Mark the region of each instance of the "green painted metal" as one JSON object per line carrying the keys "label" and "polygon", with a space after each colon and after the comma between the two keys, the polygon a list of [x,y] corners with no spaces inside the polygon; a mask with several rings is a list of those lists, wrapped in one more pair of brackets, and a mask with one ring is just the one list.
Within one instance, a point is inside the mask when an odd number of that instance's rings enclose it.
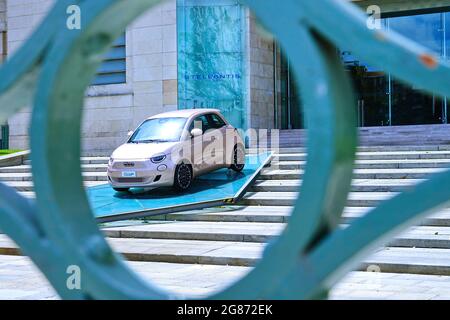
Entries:
{"label": "green painted metal", "polygon": [[[278,239],[268,245],[260,262],[248,275],[211,299],[250,299],[273,298],[305,299],[326,298],[330,287],[366,255],[393,235],[446,203],[450,200],[450,172],[440,173],[413,189],[387,201],[345,229],[337,228],[349,191],[357,142],[354,100],[350,84],[334,47],[350,47],[355,54],[374,66],[379,66],[406,82],[445,96],[450,96],[450,89],[444,80],[450,78],[450,65],[436,57],[428,50],[396,34],[366,28],[365,14],[352,5],[341,0],[322,0],[319,6],[316,0],[284,0],[282,5],[276,0],[245,0],[266,27],[274,33],[290,58],[298,80],[304,104],[305,123],[309,130],[308,161],[300,194],[287,227]],[[33,172],[37,197],[36,202],[30,202],[5,185],[0,184],[0,228],[15,240],[46,276],[63,299],[165,299],[180,298],[138,278],[112,250],[103,237],[93,217],[83,186],[80,171],[80,127],[84,93],[109,47],[132,20],[160,1],[154,0],[69,0],[59,0],[32,38],[0,70],[0,122],[27,104],[33,104],[31,136]],[[79,5],[83,14],[81,30],[69,30],[65,27],[66,7],[75,4]],[[82,273],[80,290],[69,290],[66,285],[67,269],[71,265],[78,265]],[[431,5],[440,1],[427,1]]]}

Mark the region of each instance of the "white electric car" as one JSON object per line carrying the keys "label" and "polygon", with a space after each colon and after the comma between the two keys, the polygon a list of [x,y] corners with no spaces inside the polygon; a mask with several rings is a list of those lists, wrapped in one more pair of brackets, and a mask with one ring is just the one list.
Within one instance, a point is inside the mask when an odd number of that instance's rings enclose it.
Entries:
{"label": "white electric car", "polygon": [[245,160],[245,149],[243,141],[237,130],[228,123],[226,119],[216,109],[188,109],[159,114],[146,119],[134,132],[130,132],[128,141],[113,152],[109,161],[107,174],[110,185],[118,192],[125,192],[132,188],[148,188],[166,186],[172,186],[180,192],[189,189],[195,177],[222,168],[229,168],[238,172],[243,171]]}

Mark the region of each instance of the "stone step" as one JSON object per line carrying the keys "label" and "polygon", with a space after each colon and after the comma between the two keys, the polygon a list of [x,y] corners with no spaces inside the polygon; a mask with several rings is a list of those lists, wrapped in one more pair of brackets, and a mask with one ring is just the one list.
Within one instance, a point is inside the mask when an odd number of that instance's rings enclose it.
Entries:
{"label": "stone step", "polygon": [[[422,221],[418,223],[418,225],[425,226],[448,227],[450,226],[450,208],[443,208],[425,217]],[[350,223],[364,215],[368,212],[374,208],[368,207],[346,207],[343,214],[342,219],[342,223]]]}
{"label": "stone step", "polygon": [[82,164],[108,164],[109,160],[109,157],[81,157],[80,161],[81,161]]}
{"label": "stone step", "polygon": [[[424,149],[423,151],[418,150],[410,151],[412,149],[407,149],[404,151],[387,151],[383,147],[381,151],[361,151],[357,153],[357,159],[361,161],[364,160],[442,160],[440,161],[450,160],[450,145],[449,148],[441,151]],[[306,150],[297,148],[283,148],[278,150],[274,157],[274,161],[305,161],[307,157]],[[108,157],[82,157],[80,160],[82,165],[100,165],[107,166],[109,159]],[[31,165],[31,160],[24,161],[24,165]]]}
{"label": "stone step", "polygon": [[[448,169],[436,168],[421,168],[417,169],[355,169],[353,175],[353,179],[422,179],[429,178],[431,174],[445,171]],[[286,180],[295,179],[297,180],[302,178],[305,171],[301,169],[291,170],[283,170],[266,168],[262,170],[258,178],[262,180]]]}
{"label": "stone step", "polygon": [[330,292],[329,299],[334,300],[446,300],[450,299],[450,276],[395,273],[364,272],[356,271],[349,273],[338,283],[334,286]]}
{"label": "stone step", "polygon": [[[210,241],[184,240],[109,238],[108,240],[115,250],[129,260],[137,261],[217,265],[254,266],[260,258],[265,246],[263,243],[245,242]],[[450,275],[450,249],[422,248],[410,248],[389,247],[380,249],[362,262],[357,269],[361,271],[367,270],[371,266],[378,266],[381,272],[438,275]],[[0,236],[0,254],[7,255],[21,255],[20,251],[16,245],[5,236]]]}
{"label": "stone step", "polygon": [[[199,210],[195,210],[169,214],[160,216],[148,217],[145,220],[186,221],[221,222],[247,222],[270,223],[286,223],[288,220],[293,208],[289,206],[221,206],[223,207],[210,208]],[[440,209],[439,211],[427,217],[419,224],[425,226],[450,226],[450,209]],[[343,214],[342,223],[350,223],[373,209],[372,207],[346,207]],[[122,222],[126,224],[130,222]]]}
{"label": "stone step", "polygon": [[189,240],[191,241],[166,239],[119,239],[109,238],[108,240],[115,250],[125,256],[128,260],[137,261],[167,262],[174,263],[202,264],[217,265],[252,266],[258,261],[264,248],[265,244],[261,243],[247,242],[203,241]]}
{"label": "stone step", "polygon": [[[17,191],[26,192],[33,192],[34,190],[34,186],[33,181],[7,181],[9,182],[5,182],[5,184],[17,190]],[[88,188],[88,187],[92,187],[105,184],[107,182],[103,181],[84,181],[84,186]]]}
{"label": "stone step", "polygon": [[[394,152],[385,152],[361,152],[357,153],[356,158],[359,160],[411,160],[444,159],[450,159],[450,151],[416,151]],[[280,152],[274,155],[274,160],[285,161],[305,161],[307,158],[307,154],[303,152],[294,152],[294,150],[288,153],[286,149],[284,152]]]}
{"label": "stone step", "polygon": [[280,234],[286,225],[282,223],[233,222],[211,222],[179,221],[175,222],[161,221],[152,221],[151,223],[145,224],[116,227],[104,227],[103,230],[106,236],[113,238],[133,238],[156,239],[196,240],[217,241],[252,242],[256,242],[263,243]]}
{"label": "stone step", "polygon": [[[297,192],[248,192],[239,203],[240,205],[257,206],[292,206],[299,195]],[[370,207],[377,206],[382,201],[388,200],[398,193],[393,192],[350,192],[347,202],[347,206],[352,207]],[[31,199],[35,198],[35,192],[18,192],[23,196]]]}
{"label": "stone step", "polygon": [[408,231],[396,237],[396,238],[389,242],[389,246],[395,247],[420,248],[433,248],[450,249],[450,227],[442,227],[420,226],[410,228]]}
{"label": "stone step", "polygon": [[159,216],[148,217],[144,220],[186,221],[236,222],[246,222],[269,223],[279,223],[286,222],[288,219],[292,210],[292,207],[282,206],[223,206],[219,207],[173,213]]}
{"label": "stone step", "polygon": [[[356,192],[398,192],[403,191],[425,180],[421,179],[353,179],[352,184],[351,191]],[[257,180],[251,188],[250,191],[257,192],[298,192],[302,182],[302,180]]]}
{"label": "stone step", "polygon": [[[299,195],[297,192],[248,192],[243,198],[240,203],[243,205],[260,205],[267,206],[271,205],[278,206],[292,206]],[[347,202],[347,206],[366,207],[372,207],[378,205],[382,201],[388,200],[397,194],[393,192],[350,192]]]}
{"label": "stone step", "polygon": [[[352,183],[352,192],[398,192],[403,191],[423,181],[423,179],[354,179]],[[301,184],[302,180],[257,180],[249,191],[258,192],[297,192]],[[34,186],[32,181],[7,181],[5,184],[16,189],[17,191],[30,192],[34,191]],[[105,181],[85,181],[85,186],[90,187],[105,184]]]}
{"label": "stone step", "polygon": [[[109,157],[81,157],[80,160],[81,164],[105,164],[107,165],[109,161]],[[23,164],[26,165],[31,165],[31,160],[25,160]]]}
{"label": "stone step", "polygon": [[[286,225],[281,223],[228,222],[170,222],[154,221],[153,223],[127,226],[103,228],[105,235],[111,238],[163,239],[186,240],[222,241],[241,242],[251,242],[262,243],[267,242],[280,234]],[[388,246],[398,247],[442,248],[450,249],[450,227],[441,227],[420,226],[413,227],[408,230],[389,242]],[[342,225],[343,228],[348,225]]]}
{"label": "stone step", "polygon": [[364,261],[358,269],[361,271],[366,270],[370,266],[377,266],[381,272],[396,273],[418,274],[437,275],[441,275],[445,276],[450,275],[450,249],[428,248],[411,248],[387,247],[379,250]]}
{"label": "stone step", "polygon": [[[420,159],[418,160],[360,160],[356,161],[355,168],[358,169],[389,169],[408,168],[412,169],[417,168],[450,168],[450,159]],[[306,166],[306,161],[288,160],[283,160],[281,161],[272,161],[271,168],[274,169],[287,170],[304,169]],[[0,173],[31,173],[31,165],[23,165],[19,166],[13,166],[0,168]],[[97,172],[104,173],[107,169],[107,164],[82,164],[82,172]]]}
{"label": "stone step", "polygon": [[[32,174],[30,173],[0,173],[0,181],[32,181]],[[107,177],[106,172],[84,172],[82,173],[84,181],[107,181]]]}
{"label": "stone step", "polygon": [[[446,276],[363,272],[355,271],[348,274],[334,286],[330,292],[329,298],[333,300],[369,299],[373,300],[386,299],[403,300],[416,299],[442,299],[446,300],[450,299],[450,277]],[[252,269],[247,267],[192,264],[183,264],[152,262],[130,261],[126,263],[144,279],[150,281],[161,288],[188,298],[201,299],[230,285],[247,274]],[[0,272],[3,276],[0,294],[0,299],[13,300],[40,300],[59,299],[56,293],[28,257],[10,256],[2,255],[0,259]],[[27,279],[26,283],[22,279]]]}
{"label": "stone step", "polygon": [[[180,263],[245,266],[252,266],[259,260],[265,245],[261,243],[241,242],[165,240],[155,239],[108,239],[113,247],[124,255],[127,259],[135,261],[147,261]],[[387,247],[380,250],[365,260],[358,269],[362,271],[373,265],[379,266],[382,272],[440,275],[450,275],[450,249],[420,248],[407,248]]]}
{"label": "stone step", "polygon": [[[450,145],[446,144],[441,145],[416,145],[418,146],[410,145],[392,145],[370,146],[357,146],[357,152],[384,152],[389,151],[387,152],[418,151],[422,152],[425,151],[450,151]],[[281,146],[273,149],[281,152],[306,152],[307,148],[303,146],[285,147]],[[288,137],[279,136],[288,139]],[[262,149],[262,147],[259,148]]]}
{"label": "stone step", "polygon": [[[422,153],[427,152],[443,152],[450,151],[450,145],[430,145],[408,146],[391,146],[387,145],[381,146],[359,146],[357,149],[357,153],[374,153],[378,152],[401,153],[405,153],[418,152]],[[289,147],[282,147],[275,148],[269,148],[267,149],[279,153],[306,153],[308,148],[304,147],[295,146]],[[255,152],[256,148],[249,148],[247,152]],[[259,150],[264,150],[265,148],[260,146]]]}
{"label": "stone step", "polygon": [[[225,206],[167,214],[160,216],[147,217],[145,220],[181,221],[238,222],[280,223],[287,222],[294,207],[288,206],[242,206],[234,205],[232,206]],[[419,225],[430,226],[450,226],[450,208],[444,208],[426,217]],[[346,207],[343,216],[343,223],[350,223],[373,209],[373,207]],[[125,225],[130,222],[124,221]]]}
{"label": "stone step", "polygon": [[[0,168],[0,173],[31,173],[31,165],[20,165],[22,166],[18,166],[6,167]],[[82,165],[82,171],[85,172],[105,172],[106,174],[107,168],[107,164],[84,164],[86,165]]]}
{"label": "stone step", "polygon": [[[264,243],[213,241],[192,241],[178,240],[156,239],[132,239],[108,238],[108,241],[116,251],[120,253],[127,259],[133,261],[162,262],[196,264],[221,265],[250,266],[255,264],[259,258],[264,247]],[[0,255],[21,255],[20,250],[15,243],[5,236],[0,234]]]}
{"label": "stone step", "polygon": [[[357,154],[357,160],[416,160],[420,159],[424,160],[429,159],[450,159],[450,146],[446,146],[449,148],[438,151],[436,146],[430,150],[424,149],[421,151],[414,148],[412,152],[410,148],[400,148],[405,151],[386,151],[390,149],[383,148],[361,149],[362,150],[379,150],[377,151],[359,151]],[[306,161],[306,149],[302,148],[283,148],[276,151],[278,153],[274,155],[274,160],[289,161]],[[96,165],[94,164],[108,165],[109,157],[82,157],[80,160],[82,165]],[[31,160],[25,160],[23,165],[31,165]]]}
{"label": "stone step", "polygon": [[[421,160],[357,160],[355,164],[355,169],[384,169],[419,168],[450,168],[450,159],[425,159]],[[301,169],[305,169],[307,162],[305,161],[272,161],[271,166],[272,168],[276,168],[284,170]]]}
{"label": "stone step", "polygon": [[22,191],[18,193],[26,198],[31,199],[35,199],[36,197],[36,196],[35,192],[26,191],[24,192],[23,193]]}

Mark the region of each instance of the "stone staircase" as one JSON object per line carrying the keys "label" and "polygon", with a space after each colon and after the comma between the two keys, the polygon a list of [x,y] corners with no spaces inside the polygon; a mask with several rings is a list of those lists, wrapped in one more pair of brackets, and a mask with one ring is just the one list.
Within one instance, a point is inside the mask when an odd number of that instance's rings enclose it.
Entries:
{"label": "stone staircase", "polygon": [[[407,147],[411,145],[424,146],[428,146],[432,148],[437,145],[446,145],[450,144],[450,124],[437,124],[429,125],[414,125],[367,127],[358,128],[358,137],[361,146],[381,146],[394,145],[398,147]],[[280,146],[287,147],[296,147],[305,146],[307,139],[307,130],[301,129],[294,129],[290,130],[286,130],[276,131],[279,136],[279,140]],[[271,131],[268,135],[270,141]]]}
{"label": "stone staircase", "polygon": [[[222,287],[246,273],[259,259],[266,243],[277,236],[283,229],[288,219],[301,182],[306,157],[305,149],[297,148],[281,148],[269,167],[264,170],[239,205],[176,213],[134,221],[125,221],[100,225],[112,246],[130,261],[130,266],[147,278],[151,278],[156,283],[185,294],[203,295]],[[450,206],[426,218],[419,225],[408,230],[377,250],[333,289],[330,296],[334,299],[359,298],[408,298],[423,299],[450,298]],[[395,147],[360,147],[358,154],[352,189],[343,217],[342,228],[380,203],[426,179],[432,174],[450,168],[450,146],[424,146],[418,147],[399,146]],[[30,198],[35,197],[29,163],[20,166],[0,168],[0,179]],[[16,245],[4,235],[0,235],[0,298],[2,290],[2,273],[7,273],[14,263],[26,264],[32,269],[31,263],[25,261]],[[83,176],[87,187],[106,183],[105,169],[108,158],[100,157],[82,158]],[[36,290],[48,290],[48,285],[42,280],[36,280]],[[382,273],[365,272],[374,267]]]}

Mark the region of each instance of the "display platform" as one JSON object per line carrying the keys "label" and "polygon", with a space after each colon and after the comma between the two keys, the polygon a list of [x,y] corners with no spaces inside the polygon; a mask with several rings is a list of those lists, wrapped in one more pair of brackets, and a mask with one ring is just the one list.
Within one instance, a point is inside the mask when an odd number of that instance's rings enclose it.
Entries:
{"label": "display platform", "polygon": [[167,214],[181,211],[199,209],[235,203],[240,200],[248,188],[252,184],[263,167],[270,163],[273,154],[268,152],[251,155],[246,155],[246,164],[244,169],[240,174],[224,168],[196,178],[188,191],[181,194],[176,192],[170,188],[142,189],[132,189],[127,193],[120,193],[115,191],[107,184],[88,188],[87,194],[96,219],[100,222],[109,222],[155,215]]}

